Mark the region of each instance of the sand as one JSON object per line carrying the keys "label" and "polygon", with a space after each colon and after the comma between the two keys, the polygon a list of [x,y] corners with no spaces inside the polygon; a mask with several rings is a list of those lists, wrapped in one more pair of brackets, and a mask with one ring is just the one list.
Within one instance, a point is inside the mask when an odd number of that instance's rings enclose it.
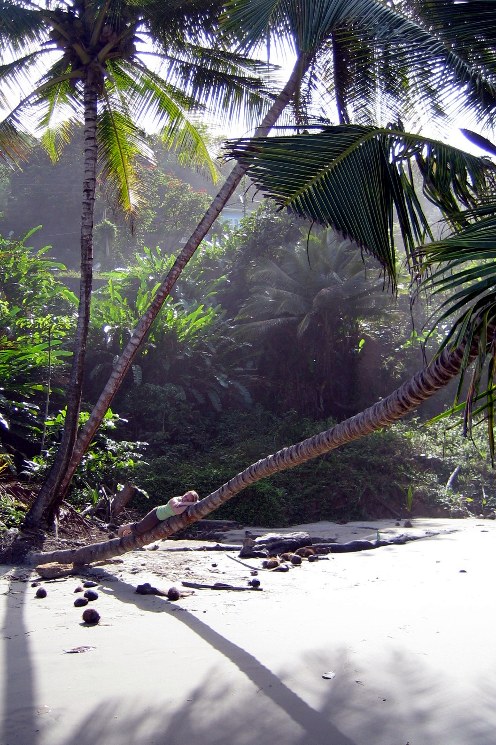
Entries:
{"label": "sand", "polygon": [[[46,599],[35,599],[35,571],[25,567],[1,567],[0,586],[2,613],[1,745],[250,745],[263,742],[281,745],[490,745],[496,742],[496,648],[494,642],[496,607],[493,578],[496,550],[496,523],[479,519],[460,520],[415,520],[412,532],[445,531],[438,535],[402,545],[342,554],[283,573],[259,572],[263,592],[200,590],[174,603],[162,597],[136,595],[136,585],[146,582],[162,587],[181,586],[181,579],[247,585],[251,572],[221,552],[172,552],[167,549],[185,544],[162,542],[158,550],[133,552],[118,562],[91,570],[100,597],[93,605],[101,615],[101,622],[92,628],[82,624],[82,609],[74,608],[75,588],[81,578],[71,577],[42,584],[48,591]],[[305,527],[315,536],[347,540],[400,531],[391,521],[337,525],[328,522]]]}

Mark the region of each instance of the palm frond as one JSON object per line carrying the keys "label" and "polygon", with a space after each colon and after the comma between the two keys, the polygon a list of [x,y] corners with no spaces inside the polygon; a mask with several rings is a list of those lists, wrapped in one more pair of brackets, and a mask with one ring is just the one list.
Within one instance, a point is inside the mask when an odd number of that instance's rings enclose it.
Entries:
{"label": "palm frond", "polygon": [[424,235],[430,231],[428,220],[417,196],[418,187],[408,164],[415,163],[423,178],[423,190],[432,201],[439,206],[454,224],[465,220],[459,203],[472,207],[480,194],[488,190],[489,175],[494,169],[491,163],[434,140],[398,131],[371,127],[344,125],[326,128],[322,133],[229,142],[226,152],[245,166],[257,187],[283,208],[336,230],[353,240],[379,261],[394,284],[396,275],[394,220],[396,215],[409,260],[414,267],[417,263],[415,248]]}
{"label": "palm frond", "polygon": [[[41,134],[40,140],[52,162],[56,162],[60,156],[63,149],[70,141],[77,119],[77,115],[80,111],[80,101],[71,86],[68,79],[63,79],[44,89],[37,106],[37,129]],[[60,65],[56,64],[50,72],[57,77]],[[47,79],[50,79],[50,75],[46,75]]]}
{"label": "palm frond", "polygon": [[211,115],[222,121],[243,118],[250,124],[257,123],[271,104],[275,95],[273,76],[276,68],[263,63],[259,60],[246,57],[217,47],[195,46],[187,44],[180,50],[165,50],[161,58],[163,62],[163,73],[167,81],[189,93],[196,107],[206,107]]}
{"label": "palm frond", "polygon": [[203,43],[207,40],[213,41],[218,37],[219,29],[219,17],[224,5],[223,0],[202,0],[202,2],[185,2],[181,0],[169,0],[165,2],[161,0],[132,0],[131,4],[140,9],[154,37],[161,40],[168,45],[182,39],[186,36],[191,42]]}
{"label": "palm frond", "polygon": [[51,50],[37,50],[22,56],[20,56],[6,63],[0,65],[0,83],[3,89],[3,93],[15,95],[33,87],[33,77],[36,80],[41,60],[40,58],[51,53]]}
{"label": "palm frond", "polygon": [[455,316],[445,344],[450,340],[459,341],[466,330],[468,324],[478,323],[478,317],[482,314],[492,314],[492,309],[496,302],[496,204],[493,204],[493,215],[484,218],[449,237],[422,247],[420,252],[425,268],[431,270],[422,284],[422,289],[426,289],[434,294],[445,294],[449,296],[441,304],[436,320],[437,324]]}
{"label": "palm frond", "polygon": [[[439,350],[449,345],[456,346],[463,341],[470,345],[473,339],[479,338],[478,351],[466,398],[463,404],[465,433],[470,435],[473,419],[482,417],[487,420],[490,453],[493,460],[495,451],[494,430],[494,397],[495,357],[496,345],[493,331],[496,321],[496,203],[486,204],[479,210],[471,210],[466,213],[477,221],[445,239],[422,247],[420,254],[426,268],[430,270],[420,288],[444,298],[431,320],[432,329],[447,326],[446,336]],[[455,407],[459,399],[468,370],[469,358],[465,356],[463,360],[457,393],[455,399]],[[487,382],[483,383],[483,370],[487,364]],[[478,408],[474,409],[475,402],[481,402]]]}
{"label": "palm frond", "polygon": [[115,100],[111,101],[107,98],[104,107],[98,117],[98,152],[102,178],[109,193],[115,196],[120,207],[125,211],[131,214],[136,211],[140,203],[137,174],[137,155],[147,155],[146,137],[141,129],[136,126],[124,108],[117,108]]}
{"label": "palm frond", "polygon": [[[67,94],[69,81],[73,74],[70,70],[65,74],[66,67],[59,60],[42,76],[35,81],[31,81],[28,94],[22,97],[20,101],[10,109],[5,117],[0,123],[0,156],[16,165],[26,158],[33,143],[32,136],[38,125],[41,129],[48,124],[52,117],[53,109],[53,104],[57,98],[60,104],[58,114],[67,114],[67,127],[71,126],[73,117],[77,109],[77,96]],[[49,144],[49,152],[55,157],[55,150]],[[49,134],[46,144],[50,142]]]}
{"label": "palm frond", "polygon": [[22,162],[26,160],[33,144],[33,140],[25,130],[17,128],[14,122],[4,120],[0,125],[0,158],[9,164],[18,166]]}
{"label": "palm frond", "polygon": [[280,264],[268,259],[251,274],[250,278],[256,285],[270,283],[288,291],[296,290],[299,286],[298,281],[284,268],[284,262]]}
{"label": "palm frond", "polygon": [[29,49],[46,41],[48,28],[44,17],[37,7],[25,7],[16,0],[0,0],[0,49],[2,53],[23,54],[25,50]]}
{"label": "palm frond", "polygon": [[464,103],[474,109],[480,118],[485,118],[489,125],[494,125],[494,94],[496,81],[496,7],[492,1],[477,0],[469,3],[460,3],[455,0],[443,0],[435,2],[431,0],[415,0],[413,6],[416,13],[422,20],[425,26],[442,40],[445,47],[450,50],[449,62],[459,84],[467,83],[467,87],[461,90],[460,94],[464,99]]}
{"label": "palm frond", "polygon": [[190,165],[208,170],[213,181],[217,180],[217,170],[199,129],[195,124],[194,118],[189,115],[190,100],[183,92],[167,83],[157,74],[150,71],[139,63],[115,65],[113,77],[118,88],[126,92],[126,104],[129,110],[136,115],[139,122],[149,117],[161,128],[161,136],[166,144],[188,160]]}
{"label": "palm frond", "polygon": [[[480,122],[492,127],[496,108],[496,62],[491,33],[484,32],[484,25],[495,27],[496,23],[496,5],[485,2],[484,12],[474,14],[466,12],[467,6],[454,1],[445,3],[446,7],[464,7],[465,19],[450,31],[449,8],[445,13],[446,23],[433,21],[429,15],[431,6],[439,7],[444,4],[425,1],[423,10],[422,3],[407,2],[403,14],[399,2],[393,8],[377,0],[232,0],[227,4],[226,23],[228,28],[238,27],[244,34],[244,48],[252,48],[263,43],[271,33],[293,44],[296,51],[328,56],[327,70],[335,69],[334,61],[329,62],[330,38],[342,49],[350,48],[350,65],[345,69],[349,85],[340,87],[349,100],[360,101],[359,93],[366,94],[364,101],[367,106],[375,89],[381,91],[381,100],[394,115],[394,106],[401,101],[403,111],[414,113],[413,103],[418,107],[424,101],[430,104],[423,109],[433,115],[440,115],[446,110],[454,114],[469,107]],[[367,80],[376,85],[367,87]],[[488,37],[491,43],[484,46]]]}

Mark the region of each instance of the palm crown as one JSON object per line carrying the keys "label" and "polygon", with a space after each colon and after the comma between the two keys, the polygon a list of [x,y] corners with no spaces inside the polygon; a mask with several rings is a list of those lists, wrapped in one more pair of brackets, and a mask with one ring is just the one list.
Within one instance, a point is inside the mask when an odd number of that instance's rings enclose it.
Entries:
{"label": "palm crown", "polygon": [[[43,134],[42,141],[54,160],[70,135],[71,125],[82,117],[84,106],[83,85],[91,83],[97,91],[99,159],[107,185],[115,187],[123,207],[131,209],[137,199],[136,156],[151,156],[142,125],[148,122],[158,127],[168,144],[186,154],[189,162],[207,164],[214,174],[214,168],[205,145],[192,117],[192,111],[238,115],[243,111],[258,114],[264,103],[260,78],[262,65],[228,50],[215,36],[214,31],[221,4],[214,1],[190,4],[152,0],[75,0],[67,3],[55,0],[42,5],[28,0],[1,0],[0,48],[6,61],[0,67],[0,85],[4,94],[1,102],[7,114],[0,124],[0,150],[4,157],[16,162],[25,157],[32,131]],[[20,99],[12,106],[7,92]]]}
{"label": "palm crown", "polygon": [[[469,104],[475,117],[487,125],[493,125],[496,99],[496,84],[494,62],[494,9],[489,1],[458,4],[454,1],[404,0],[393,4],[375,0],[318,0],[308,3],[297,0],[230,0],[231,15],[227,25],[242,31],[244,48],[252,48],[270,38],[275,47],[282,39],[298,53],[311,56],[312,63],[304,78],[304,90],[318,94],[331,93],[334,99],[331,120],[337,115],[339,122],[384,125],[401,115],[406,121],[415,123],[455,114]],[[323,114],[329,119],[329,98]],[[314,82],[320,80],[317,90]]]}

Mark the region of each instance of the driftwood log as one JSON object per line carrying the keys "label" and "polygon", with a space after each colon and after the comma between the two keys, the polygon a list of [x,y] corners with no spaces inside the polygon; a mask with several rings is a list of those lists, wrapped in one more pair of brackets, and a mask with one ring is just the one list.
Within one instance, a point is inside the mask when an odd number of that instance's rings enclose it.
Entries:
{"label": "driftwood log", "polygon": [[249,532],[243,542],[243,546],[239,555],[243,558],[254,558],[266,556],[275,556],[287,552],[293,552],[300,548],[312,545],[312,540],[309,534],[305,532],[293,532],[295,533],[282,534],[270,533],[251,540]]}

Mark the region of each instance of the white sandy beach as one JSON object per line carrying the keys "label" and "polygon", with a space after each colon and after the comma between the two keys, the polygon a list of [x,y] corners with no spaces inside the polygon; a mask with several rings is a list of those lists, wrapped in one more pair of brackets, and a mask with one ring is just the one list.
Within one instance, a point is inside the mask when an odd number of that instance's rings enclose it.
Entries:
{"label": "white sandy beach", "polygon": [[[136,585],[147,582],[165,589],[189,579],[247,585],[251,572],[221,552],[169,552],[167,548],[182,545],[172,541],[161,543],[159,550],[132,552],[120,562],[92,569],[100,598],[92,604],[102,616],[97,627],[82,625],[82,609],[74,607],[76,576],[44,583],[48,597],[35,600],[36,571],[25,567],[1,567],[2,644],[1,719],[0,745],[249,745],[266,742],[275,745],[493,745],[496,741],[496,601],[493,576],[496,556],[496,522],[487,520],[428,520],[415,520],[413,531],[442,530],[450,532],[401,545],[341,554],[282,573],[259,571],[263,592],[196,590],[195,594],[173,603],[162,597],[136,595]],[[378,532],[407,532],[389,520],[338,525],[327,522],[305,527],[312,535],[344,541],[356,538],[375,538]],[[86,652],[69,653],[77,647],[90,647]],[[240,536],[228,534],[225,541],[234,541]],[[260,567],[260,560],[251,559],[247,563]]]}

